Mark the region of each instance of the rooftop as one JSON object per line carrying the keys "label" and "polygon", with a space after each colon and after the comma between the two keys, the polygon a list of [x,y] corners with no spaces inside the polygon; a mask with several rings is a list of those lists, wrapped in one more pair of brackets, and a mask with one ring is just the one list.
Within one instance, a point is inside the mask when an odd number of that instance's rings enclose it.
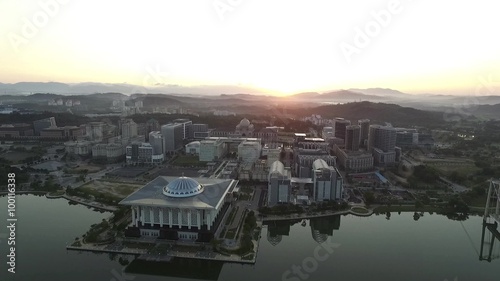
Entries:
{"label": "rooftop", "polygon": [[[163,207],[182,208],[213,209],[217,207],[223,200],[225,196],[237,183],[237,181],[230,179],[196,178],[163,176],[159,176],[121,201],[119,205],[138,206],[146,206]],[[188,192],[187,197],[181,197],[187,194],[179,194]]]}

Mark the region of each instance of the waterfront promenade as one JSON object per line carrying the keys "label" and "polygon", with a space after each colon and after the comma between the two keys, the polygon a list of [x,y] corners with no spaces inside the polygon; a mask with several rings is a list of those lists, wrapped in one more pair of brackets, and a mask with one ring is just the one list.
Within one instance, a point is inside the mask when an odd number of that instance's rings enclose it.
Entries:
{"label": "waterfront promenade", "polygon": [[373,214],[373,210],[369,209],[365,209],[366,213],[357,212],[357,211],[352,209],[360,208],[358,207],[354,207],[349,210],[339,211],[325,211],[321,213],[309,214],[293,214],[281,216],[267,216],[262,218],[262,222],[271,221],[296,220],[301,219],[307,219],[325,217],[337,215],[343,215],[350,214],[358,216],[370,216]]}
{"label": "waterfront promenade", "polygon": [[[98,253],[108,253],[128,255],[134,255],[139,259],[151,261],[169,261],[173,258],[200,259],[203,260],[213,260],[226,262],[252,264],[256,262],[256,254],[258,246],[258,242],[254,240],[254,249],[253,256],[247,259],[235,254],[222,254],[209,250],[203,250],[195,244],[191,244],[190,247],[180,243],[174,243],[163,241],[154,240],[146,244],[154,243],[156,245],[150,249],[146,249],[130,248],[125,246],[122,241],[117,241],[113,243],[104,245],[84,244],[80,246],[74,246],[68,245],[65,249],[75,251],[88,251]],[[183,250],[179,251],[170,249],[159,249],[163,245],[183,245]],[[206,243],[206,246],[210,247],[212,246]]]}

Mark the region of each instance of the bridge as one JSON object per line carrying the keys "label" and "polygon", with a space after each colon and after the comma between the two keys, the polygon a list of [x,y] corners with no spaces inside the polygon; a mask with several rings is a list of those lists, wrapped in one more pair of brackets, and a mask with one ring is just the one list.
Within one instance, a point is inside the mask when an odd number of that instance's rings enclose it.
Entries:
{"label": "bridge", "polygon": [[[485,260],[489,262],[500,257],[500,250],[496,251],[494,249],[494,244],[497,239],[500,243],[500,233],[498,229],[498,225],[500,222],[500,180],[491,180],[487,195],[487,200],[485,208],[485,212],[483,218],[481,245],[479,259],[481,261]],[[486,255],[484,255],[484,250],[485,246],[487,251]],[[488,237],[485,239],[486,234],[486,230],[488,230]]]}
{"label": "bridge", "polygon": [[487,200],[485,208],[485,211],[483,219],[486,223],[488,220],[492,220],[498,224],[500,223],[500,180],[495,180],[491,179],[490,184],[487,195]]}

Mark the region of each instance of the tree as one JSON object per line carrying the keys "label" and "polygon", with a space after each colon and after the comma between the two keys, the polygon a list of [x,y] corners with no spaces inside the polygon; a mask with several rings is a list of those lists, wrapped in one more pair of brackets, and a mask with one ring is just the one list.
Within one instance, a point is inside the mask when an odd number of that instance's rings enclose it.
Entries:
{"label": "tree", "polygon": [[365,202],[368,206],[369,205],[373,204],[375,201],[375,197],[373,193],[373,192],[368,191],[364,193],[364,196]]}
{"label": "tree", "polygon": [[425,205],[421,202],[423,201],[417,200],[415,202],[415,208],[419,209],[423,207]]}

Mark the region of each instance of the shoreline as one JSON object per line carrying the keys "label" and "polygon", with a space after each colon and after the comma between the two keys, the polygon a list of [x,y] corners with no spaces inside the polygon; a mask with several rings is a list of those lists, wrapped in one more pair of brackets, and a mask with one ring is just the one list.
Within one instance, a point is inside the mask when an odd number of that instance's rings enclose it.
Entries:
{"label": "shoreline", "polygon": [[[99,210],[111,212],[117,211],[118,207],[106,205],[95,201],[84,202],[88,199],[83,199],[79,197],[70,196],[66,194],[56,195],[50,195],[50,192],[46,191],[16,191],[15,194],[18,195],[32,194],[35,195],[44,195],[48,199],[54,199],[63,198],[70,202],[73,202],[79,204]],[[0,197],[7,196],[9,193],[6,191],[0,191]]]}
{"label": "shoreline", "polygon": [[[425,206],[417,209],[414,205],[393,206],[379,205],[377,206],[375,205],[370,207],[354,206],[349,210],[340,211],[321,214],[302,215],[292,214],[283,216],[263,217],[261,219],[263,222],[274,221],[297,220],[302,219],[309,219],[325,217],[339,215],[347,215],[349,214],[361,217],[368,217],[377,214],[389,212],[431,212],[439,214],[450,210],[444,208],[432,206]],[[481,214],[486,209],[483,207],[470,207],[470,214]],[[363,208],[367,210],[367,213],[359,213],[352,210],[352,208]]]}
{"label": "shoreline", "polygon": [[271,221],[294,220],[299,219],[309,219],[316,218],[333,216],[338,215],[344,215],[351,214],[357,216],[364,217],[368,217],[374,214],[374,210],[369,209],[364,207],[352,207],[355,208],[362,208],[367,210],[367,213],[361,213],[353,211],[352,208],[349,210],[340,211],[317,214],[305,215],[289,214],[291,215],[284,216],[262,217],[262,221],[264,222]]}

